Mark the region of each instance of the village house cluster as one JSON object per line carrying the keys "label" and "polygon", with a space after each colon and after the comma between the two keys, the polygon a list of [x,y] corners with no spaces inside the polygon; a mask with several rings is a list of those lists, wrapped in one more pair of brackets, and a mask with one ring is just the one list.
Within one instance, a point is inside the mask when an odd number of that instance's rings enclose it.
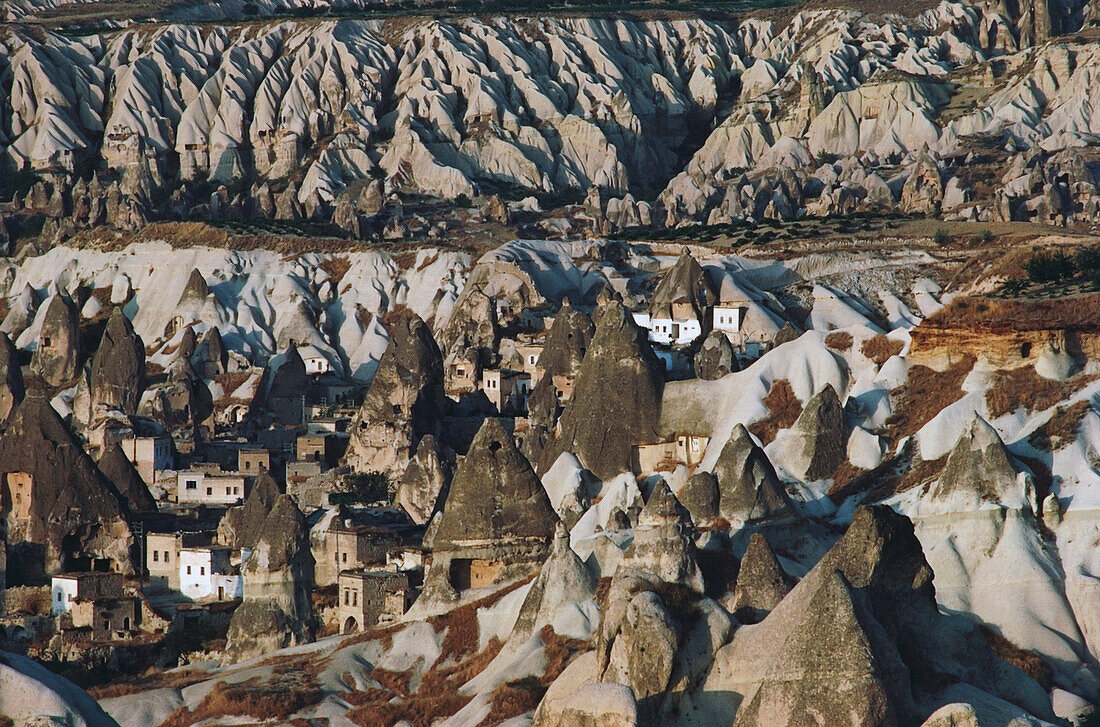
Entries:
{"label": "village house cluster", "polygon": [[[54,571],[26,577],[7,591],[0,623],[0,640],[44,641],[60,636],[71,651],[95,644],[124,641],[199,624],[224,624],[248,591],[246,566],[262,520],[277,495],[288,494],[306,518],[313,562],[311,587],[322,628],[348,633],[400,618],[421,591],[430,564],[444,564],[446,587],[459,592],[492,584],[511,571],[513,564],[543,557],[542,550],[530,551],[528,536],[501,539],[488,554],[476,538],[449,532],[445,519],[426,540],[427,520],[440,515],[430,509],[417,513],[395,492],[409,483],[387,482],[388,490],[366,499],[355,489],[370,470],[353,466],[348,449],[362,414],[367,388],[335,371],[328,356],[315,346],[291,344],[261,369],[226,353],[215,328],[199,337],[180,319],[173,334],[190,341],[192,379],[217,382],[225,395],[203,409],[192,387],[164,388],[165,407],[179,412],[156,422],[134,416],[129,427],[110,422],[89,432],[84,448],[120,490],[146,491],[153,501],[134,500],[128,517],[131,568],[118,558],[86,557],[75,548]],[[531,415],[531,399],[541,391],[551,395],[554,420],[571,399],[590,332],[572,341],[552,343],[555,317],[578,315],[567,300],[561,310],[511,311],[515,324],[486,358],[457,347],[441,360],[441,385],[457,413],[445,415],[452,440],[463,436],[471,449],[483,435],[485,416],[500,424],[491,436],[507,437],[517,452],[542,423]],[[772,345],[785,322],[775,303],[729,274],[702,267],[686,249],[650,292],[625,303],[672,378],[692,375],[695,358],[716,334],[728,349],[729,367],[759,356]],[[689,432],[670,432],[667,439],[635,446],[632,466],[639,475],[698,465],[708,440]],[[37,493],[33,473],[12,470],[4,475],[5,493],[17,518]],[[183,297],[210,295],[194,272]],[[56,349],[57,334],[43,326],[42,351]],[[471,522],[487,539],[492,523]],[[108,450],[122,460],[107,468]]]}

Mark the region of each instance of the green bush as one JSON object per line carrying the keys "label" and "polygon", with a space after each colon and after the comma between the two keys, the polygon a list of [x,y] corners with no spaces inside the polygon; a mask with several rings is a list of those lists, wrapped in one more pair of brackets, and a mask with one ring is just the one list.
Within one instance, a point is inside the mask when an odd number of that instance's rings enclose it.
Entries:
{"label": "green bush", "polygon": [[1029,278],[1032,282],[1041,283],[1048,283],[1071,278],[1076,272],[1076,268],[1070,256],[1063,252],[1055,252],[1053,253],[1038,253],[1029,260],[1026,266]]}
{"label": "green bush", "polygon": [[986,229],[970,238],[970,244],[975,246],[978,245],[988,245],[993,241],[994,237],[993,233],[990,230]]}
{"label": "green bush", "polygon": [[952,242],[952,238],[946,229],[941,227],[942,228],[937,228],[932,237],[933,244],[942,246],[950,244]]}
{"label": "green bush", "polygon": [[1075,261],[1078,269],[1085,273],[1100,271],[1100,247],[1088,247],[1079,249],[1075,257]]}
{"label": "green bush", "polygon": [[388,500],[390,496],[389,479],[386,474],[379,472],[349,474],[344,481],[344,490],[330,495],[330,501],[334,504],[367,504],[383,500]]}

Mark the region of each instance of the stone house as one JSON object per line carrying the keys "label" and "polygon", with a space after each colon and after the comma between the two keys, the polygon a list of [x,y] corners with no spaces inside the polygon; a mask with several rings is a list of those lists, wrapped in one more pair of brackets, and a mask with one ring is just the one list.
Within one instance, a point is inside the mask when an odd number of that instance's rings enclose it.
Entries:
{"label": "stone house", "polygon": [[490,369],[482,372],[481,389],[500,414],[526,412],[528,394],[531,392],[532,384],[530,375],[525,372],[506,369]]}
{"label": "stone house", "polygon": [[51,580],[51,611],[57,617],[58,631],[80,632],[86,640],[105,641],[128,637],[138,626],[140,610],[138,597],[124,594],[121,573],[82,572],[54,575]]}
{"label": "stone house", "polygon": [[346,570],[340,572],[338,578],[338,599],[337,618],[342,633],[353,633],[377,624],[395,621],[406,612],[413,598],[406,574],[383,570]]}
{"label": "stone house", "polygon": [[327,551],[331,554],[338,570],[359,569],[371,565],[380,565],[386,563],[388,551],[400,545],[400,537],[396,532],[388,528],[378,526],[355,524],[335,518],[326,533]]}
{"label": "stone house", "polygon": [[147,485],[152,485],[155,481],[157,471],[168,469],[172,467],[172,451],[171,438],[165,434],[142,436],[135,434],[122,437],[119,442],[121,448]]}
{"label": "stone house", "polygon": [[686,434],[679,434],[669,440],[655,443],[636,445],[633,466],[635,474],[647,474],[671,471],[681,465],[693,467],[701,462],[710,437]]}
{"label": "stone house", "polygon": [[180,590],[179,569],[180,536],[176,533],[156,533],[150,532],[145,535],[145,568],[149,580],[148,589],[155,592],[166,590],[175,591]]}
{"label": "stone house", "polygon": [[238,452],[237,471],[246,475],[255,475],[262,469],[269,471],[271,470],[271,453],[266,449],[262,447],[242,447]]}

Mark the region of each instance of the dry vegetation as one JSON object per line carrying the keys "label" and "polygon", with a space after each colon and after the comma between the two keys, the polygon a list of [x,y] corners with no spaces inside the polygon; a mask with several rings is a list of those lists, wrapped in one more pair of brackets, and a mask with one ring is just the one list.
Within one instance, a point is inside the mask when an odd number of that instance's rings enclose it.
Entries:
{"label": "dry vegetation", "polygon": [[192,711],[185,705],[181,706],[162,723],[161,727],[186,727],[211,718],[233,716],[246,716],[262,720],[286,720],[291,714],[321,702],[324,693],[316,686],[307,686],[297,682],[283,682],[273,685],[257,686],[254,679],[244,683],[231,685],[221,682],[216,683],[210,693]]}
{"label": "dry vegetation", "polygon": [[784,379],[778,379],[772,383],[768,393],[761,402],[769,409],[769,415],[749,425],[747,429],[765,445],[771,443],[779,430],[791,427],[795,422],[802,411],[802,405],[795,394],[788,380]]}
{"label": "dry vegetation", "polygon": [[1020,669],[1037,682],[1046,690],[1050,690],[1053,685],[1053,669],[1043,658],[1033,652],[1020,648],[1003,636],[995,632],[987,626],[979,624],[979,628],[989,646],[998,657],[1010,664]]}
{"label": "dry vegetation", "polygon": [[838,351],[848,351],[851,347],[853,342],[853,338],[850,333],[843,331],[835,331],[826,335],[825,343],[828,347]]}
{"label": "dry vegetation", "polygon": [[1055,381],[1039,376],[1031,365],[1009,370],[999,370],[993,373],[991,385],[986,395],[986,400],[991,416],[997,417],[1007,414],[1022,406],[1031,412],[1046,410],[1068,399],[1085,386],[1099,378],[1097,375],[1077,375],[1066,381]]}
{"label": "dry vegetation", "polygon": [[1067,406],[1057,406],[1049,420],[1033,432],[1029,438],[1029,442],[1037,449],[1044,451],[1055,451],[1070,444],[1075,440],[1082,420],[1092,408],[1088,401],[1079,401]]}
{"label": "dry vegetation", "polygon": [[958,298],[926,319],[921,325],[936,328],[963,328],[983,330],[994,332],[1008,332],[1058,329],[1089,330],[1100,330],[1100,293],[1057,298],[1027,299],[999,299],[980,297],[970,297]]}
{"label": "dry vegetation", "polygon": [[333,281],[333,284],[338,286],[350,268],[351,264],[347,257],[342,255],[337,255],[324,258],[319,262],[318,267],[325,271]]}
{"label": "dry vegetation", "polygon": [[[355,706],[348,714],[348,720],[364,727],[391,727],[404,719],[416,727],[429,727],[435,720],[452,715],[467,704],[472,698],[458,693],[460,687],[485,669],[504,645],[494,637],[480,651],[477,612],[529,582],[526,578],[485,597],[428,620],[436,631],[445,633],[440,655],[435,665],[422,674],[416,692],[411,692],[410,673],[375,669],[370,674],[380,687],[342,695],[346,700]],[[367,632],[349,644],[382,638],[391,643],[394,626],[383,630]],[[510,697],[507,704],[517,704]]]}
{"label": "dry vegetation", "polygon": [[491,697],[489,713],[481,723],[479,727],[491,727],[535,709],[546,691],[537,680],[523,680],[521,681],[502,684],[495,689]]}
{"label": "dry vegetation", "polygon": [[833,479],[833,483],[828,492],[829,496],[836,501],[842,500],[848,496],[856,483],[857,479],[869,471],[857,467],[845,459],[838,468],[834,474]]}
{"label": "dry vegetation", "polygon": [[895,341],[888,338],[884,335],[877,335],[862,342],[860,349],[862,354],[876,364],[880,366],[893,356],[900,354],[903,348],[903,344],[899,341]]}
{"label": "dry vegetation", "polygon": [[911,366],[905,384],[892,392],[895,413],[887,422],[890,438],[894,442],[903,437],[914,434],[946,407],[962,398],[964,394],[961,385],[974,366],[975,360],[973,356],[967,356],[941,372],[922,365]]}

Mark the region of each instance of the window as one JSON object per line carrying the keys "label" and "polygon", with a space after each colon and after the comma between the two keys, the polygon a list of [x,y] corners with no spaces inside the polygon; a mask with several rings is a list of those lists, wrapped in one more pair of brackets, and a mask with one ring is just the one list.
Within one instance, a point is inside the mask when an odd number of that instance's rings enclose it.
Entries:
{"label": "window", "polygon": [[353,607],[358,605],[357,600],[357,592],[353,592],[352,595],[352,603]]}
{"label": "window", "polygon": [[153,561],[155,562],[159,562],[159,551],[153,551]]}
{"label": "window", "polygon": [[226,487],[226,495],[228,496],[232,494],[232,488],[228,487]]}
{"label": "window", "polygon": [[212,487],[207,487],[206,490],[206,494],[209,496],[213,495],[212,494]]}
{"label": "window", "polygon": [[186,571],[187,575],[191,575],[192,570],[190,565],[189,565],[187,566],[186,567]]}
{"label": "window", "polygon": [[200,575],[205,575],[205,567],[200,567]]}
{"label": "window", "polygon": [[197,480],[185,480],[185,485],[186,489],[190,490],[197,489]]}
{"label": "window", "polygon": [[347,562],[347,553],[345,552],[343,553],[342,554],[342,562],[345,563]]}
{"label": "window", "polygon": [[55,595],[57,596],[56,600],[61,603],[63,599],[62,594],[60,591]]}
{"label": "window", "polygon": [[252,466],[252,462],[250,461],[246,461],[245,464],[245,468],[246,470],[250,470]]}
{"label": "window", "polygon": [[350,597],[350,591],[346,590],[345,589],[344,598],[344,603],[345,605],[349,605]]}
{"label": "window", "polygon": [[164,563],[168,563],[170,559],[170,556],[169,551],[165,551],[164,554]]}

